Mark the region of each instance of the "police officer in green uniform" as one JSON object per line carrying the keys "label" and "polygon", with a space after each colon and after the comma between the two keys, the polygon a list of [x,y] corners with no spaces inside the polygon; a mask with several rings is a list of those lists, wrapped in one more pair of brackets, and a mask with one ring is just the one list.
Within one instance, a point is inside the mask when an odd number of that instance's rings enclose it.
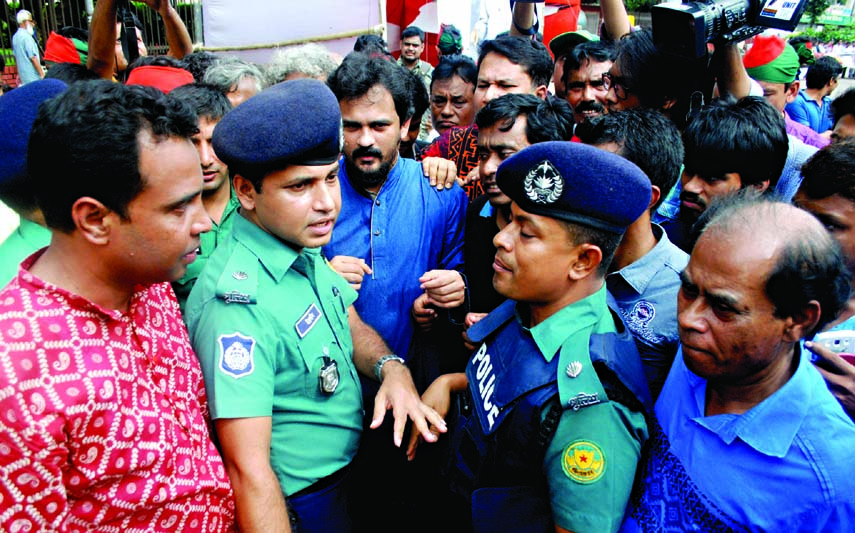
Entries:
{"label": "police officer in green uniform", "polygon": [[239,203],[232,189],[227,166],[215,154],[212,144],[213,131],[224,115],[231,110],[232,106],[227,97],[218,89],[211,85],[194,83],[178,87],[169,93],[169,97],[180,101],[191,107],[198,117],[198,133],[191,138],[198,153],[204,181],[202,197],[203,204],[212,222],[211,230],[200,235],[200,244],[195,261],[189,264],[185,275],[179,280],[171,283],[183,312],[186,306],[186,301],[195,283],[212,253],[230,232]]}
{"label": "police officer in green uniform", "polygon": [[49,244],[51,235],[43,223],[43,219],[27,174],[26,156],[30,133],[40,103],[63,92],[68,86],[59,80],[47,79],[30,83],[0,98],[0,122],[3,126],[3,133],[0,137],[0,200],[20,216],[19,226],[0,245],[0,287],[5,286],[18,272],[19,263],[33,253]]}
{"label": "police officer in green uniform", "polygon": [[319,248],[328,242],[341,205],[338,172],[341,147],[341,122],[338,102],[330,90],[320,81],[304,79],[281,83],[257,95],[223,117],[213,133],[214,149],[230,169],[241,206],[230,234],[213,253],[188,299],[186,316],[191,340],[202,365],[212,417],[224,460],[235,491],[238,522],[241,529],[257,531],[350,531],[347,509],[347,472],[359,442],[363,416],[358,371],[381,382],[372,427],[380,426],[388,408],[394,409],[396,444],[400,445],[405,423],[410,417],[416,431],[433,440],[428,424],[445,425],[436,412],[420,402],[407,367],[359,317],[352,306],[357,293],[329,267]]}
{"label": "police officer in green uniform", "polygon": [[[646,417],[650,410],[650,398],[636,346],[604,284],[604,275],[624,230],[645,210],[650,199],[650,182],[638,167],[610,153],[577,143],[545,142],[524,149],[506,160],[497,171],[497,184],[512,201],[512,221],[495,237],[494,288],[510,300],[468,330],[469,339],[479,345],[464,373],[441,376],[424,394],[423,400],[444,415],[450,411],[449,432],[450,455],[446,472],[452,491],[466,499],[474,531],[581,531],[601,532],[616,531],[621,524],[642,449],[648,435]],[[414,455],[419,436],[412,437],[408,453]],[[454,405],[449,399],[456,392]]]}

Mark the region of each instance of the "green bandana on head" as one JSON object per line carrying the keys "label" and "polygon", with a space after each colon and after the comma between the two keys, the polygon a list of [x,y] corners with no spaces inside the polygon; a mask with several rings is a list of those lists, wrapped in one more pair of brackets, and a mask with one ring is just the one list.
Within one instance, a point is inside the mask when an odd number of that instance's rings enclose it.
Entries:
{"label": "green bandana on head", "polygon": [[444,25],[443,23],[440,36],[439,37],[437,46],[444,55],[460,54],[462,50],[462,37],[458,29],[452,25]]}
{"label": "green bandana on head", "polygon": [[772,83],[791,83],[795,80],[799,70],[799,57],[795,50],[779,37],[759,35],[755,39],[753,45],[745,55],[743,59],[743,63],[749,76],[758,81]]}

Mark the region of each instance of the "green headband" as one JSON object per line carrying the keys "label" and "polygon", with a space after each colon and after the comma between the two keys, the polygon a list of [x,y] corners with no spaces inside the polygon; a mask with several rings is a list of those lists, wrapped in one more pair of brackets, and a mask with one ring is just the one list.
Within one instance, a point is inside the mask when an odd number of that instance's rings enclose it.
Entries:
{"label": "green headband", "polygon": [[786,45],[783,51],[777,58],[766,64],[750,68],[746,68],[748,75],[755,80],[772,83],[791,83],[795,80],[799,70],[799,57],[793,47]]}

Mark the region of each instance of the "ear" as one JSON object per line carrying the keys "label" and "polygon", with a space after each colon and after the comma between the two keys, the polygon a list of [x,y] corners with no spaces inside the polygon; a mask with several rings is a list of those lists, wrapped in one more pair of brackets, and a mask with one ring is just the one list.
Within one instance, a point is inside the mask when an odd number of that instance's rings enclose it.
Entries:
{"label": "ear", "polygon": [[752,185],[757,191],[761,193],[765,191],[769,188],[770,182],[769,180],[765,180],[761,182],[753,185]]}
{"label": "ear", "polygon": [[784,339],[788,342],[797,342],[805,337],[815,328],[821,317],[821,308],[819,302],[812,300],[795,315],[786,319],[783,333]]}
{"label": "ear", "polygon": [[546,98],[548,94],[548,87],[545,85],[539,85],[533,94],[539,98],[543,99],[547,99]]}
{"label": "ear", "polygon": [[654,205],[656,205],[659,200],[661,196],[661,189],[655,185],[651,185],[651,198],[650,202],[648,206],[648,211],[652,209]]}
{"label": "ear", "polygon": [[790,103],[794,101],[798,94],[800,86],[800,82],[796,79],[791,85],[785,96],[786,98],[786,103]]}
{"label": "ear", "polygon": [[409,117],[408,119],[401,124],[400,140],[404,142],[407,138],[411,121],[412,121],[412,117]]}
{"label": "ear", "polygon": [[237,173],[233,179],[233,184],[236,195],[240,203],[242,208],[248,211],[254,211],[256,203],[255,198],[258,193],[255,189],[254,185],[247,179]]}
{"label": "ear", "polygon": [[596,271],[602,262],[603,256],[601,249],[597,246],[588,243],[584,243],[579,245],[575,248],[576,256],[569,265],[568,278],[573,281],[579,281],[589,276]]}
{"label": "ear", "polygon": [[71,212],[72,218],[77,229],[86,240],[95,245],[104,245],[109,244],[112,228],[123,221],[118,214],[104,206],[100,201],[90,197],[81,197],[72,205]]}

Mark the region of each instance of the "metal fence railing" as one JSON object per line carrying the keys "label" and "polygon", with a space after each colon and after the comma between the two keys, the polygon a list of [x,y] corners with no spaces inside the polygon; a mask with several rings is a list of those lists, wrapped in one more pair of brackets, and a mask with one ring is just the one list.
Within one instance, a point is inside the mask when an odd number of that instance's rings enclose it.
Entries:
{"label": "metal fence railing", "polygon": [[[8,65],[14,65],[11,43],[12,37],[17,30],[16,14],[21,8],[31,12],[37,28],[38,43],[42,51],[51,31],[70,26],[88,30],[92,11],[98,0],[0,0],[0,53]],[[168,48],[163,23],[158,14],[149,8],[142,2],[131,1],[131,6],[144,27],[146,47],[151,55],[165,54]],[[202,0],[170,0],[184,22],[194,43],[202,44]]]}

